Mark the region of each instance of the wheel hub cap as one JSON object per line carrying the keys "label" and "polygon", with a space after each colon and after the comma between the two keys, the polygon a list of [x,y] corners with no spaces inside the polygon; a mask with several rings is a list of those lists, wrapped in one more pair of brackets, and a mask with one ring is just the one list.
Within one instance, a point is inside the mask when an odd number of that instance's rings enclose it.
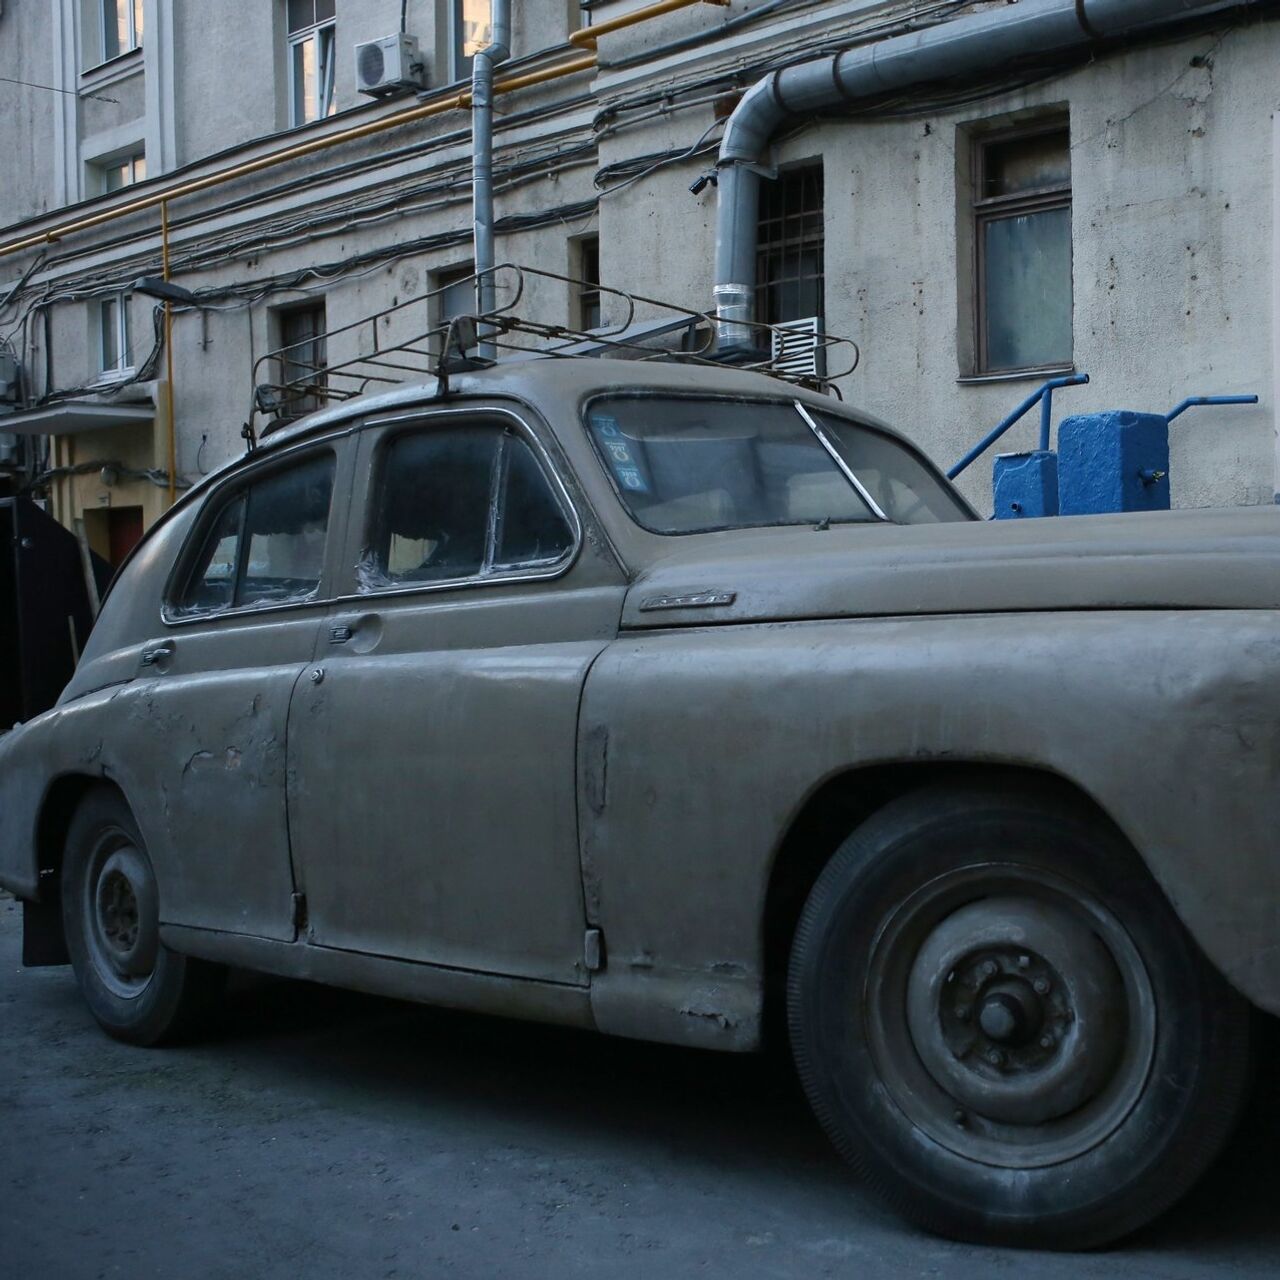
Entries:
{"label": "wheel hub cap", "polygon": [[87,913],[86,934],[96,971],[104,983],[118,995],[134,995],[153,971],[158,947],[158,914],[154,885],[149,868],[139,850],[126,843],[104,844],[92,861],[83,902]]}
{"label": "wheel hub cap", "polygon": [[907,980],[907,1011],[910,1034],[918,1058],[934,1080],[962,1105],[990,1121],[1030,1125],[1046,1123],[1081,1106],[1096,1094],[1112,1071],[1124,1034],[1124,995],[1120,977],[1106,949],[1079,914],[1050,902],[1014,896],[987,898],[957,910],[940,922],[921,946]]}
{"label": "wheel hub cap", "polygon": [[122,872],[116,870],[102,876],[99,889],[99,911],[104,935],[109,944],[123,955],[131,951],[137,941],[139,920],[137,899],[132,884]]}

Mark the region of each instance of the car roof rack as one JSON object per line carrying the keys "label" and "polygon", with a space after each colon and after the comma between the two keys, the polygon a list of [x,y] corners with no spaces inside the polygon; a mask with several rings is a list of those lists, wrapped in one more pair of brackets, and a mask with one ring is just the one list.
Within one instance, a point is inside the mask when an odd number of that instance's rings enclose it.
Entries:
{"label": "car roof rack", "polygon": [[[352,323],[317,333],[265,353],[254,362],[252,408],[243,433],[249,443],[320,408],[397,384],[438,379],[446,392],[449,374],[519,359],[602,357],[683,362],[717,366],[731,365],[773,376],[793,384],[839,395],[835,382],[854,371],[860,354],[854,341],[825,333],[812,321],[776,325],[720,319],[717,315],[532,267],[505,262],[488,270],[501,303],[488,311],[439,320],[439,302],[446,290],[480,280],[477,273],[372,313]],[[554,287],[560,302],[564,285],[574,294],[593,293],[609,303],[610,323],[590,330],[536,320],[538,294]],[[491,360],[477,354],[481,342],[499,354]],[[798,341],[813,358],[796,359]],[[260,433],[254,429],[258,417],[266,419]]]}

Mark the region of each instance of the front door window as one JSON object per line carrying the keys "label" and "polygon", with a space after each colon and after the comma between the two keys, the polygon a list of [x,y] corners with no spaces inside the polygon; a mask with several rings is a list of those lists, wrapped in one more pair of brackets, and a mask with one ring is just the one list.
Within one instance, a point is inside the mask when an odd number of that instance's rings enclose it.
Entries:
{"label": "front door window", "polygon": [[566,558],[575,543],[572,528],[529,444],[500,425],[478,424],[408,433],[393,438],[383,453],[369,547],[365,556],[362,589],[372,590],[411,585],[456,583],[554,567]]}

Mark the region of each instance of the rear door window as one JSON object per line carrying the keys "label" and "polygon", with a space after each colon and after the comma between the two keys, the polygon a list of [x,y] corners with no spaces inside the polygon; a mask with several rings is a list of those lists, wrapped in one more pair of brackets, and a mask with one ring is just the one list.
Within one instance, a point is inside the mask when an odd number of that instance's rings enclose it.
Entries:
{"label": "rear door window", "polygon": [[258,607],[309,600],[319,592],[335,474],[335,457],[327,452],[262,476],[226,499],[213,518],[175,604],[178,614],[196,614],[233,608]]}

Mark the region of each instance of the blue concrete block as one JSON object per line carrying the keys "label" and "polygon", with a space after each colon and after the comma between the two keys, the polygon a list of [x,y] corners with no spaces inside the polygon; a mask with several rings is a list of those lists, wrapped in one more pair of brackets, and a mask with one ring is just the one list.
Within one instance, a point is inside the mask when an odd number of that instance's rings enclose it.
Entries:
{"label": "blue concrete block", "polygon": [[994,514],[996,519],[1006,519],[1051,516],[1058,514],[1058,458],[1052,451],[1034,451],[1028,453],[1004,454],[996,456],[993,466]]}
{"label": "blue concrete block", "polygon": [[1059,509],[1062,515],[1170,509],[1168,423],[1162,415],[1115,410],[1101,413],[1067,417],[1058,428]]}

